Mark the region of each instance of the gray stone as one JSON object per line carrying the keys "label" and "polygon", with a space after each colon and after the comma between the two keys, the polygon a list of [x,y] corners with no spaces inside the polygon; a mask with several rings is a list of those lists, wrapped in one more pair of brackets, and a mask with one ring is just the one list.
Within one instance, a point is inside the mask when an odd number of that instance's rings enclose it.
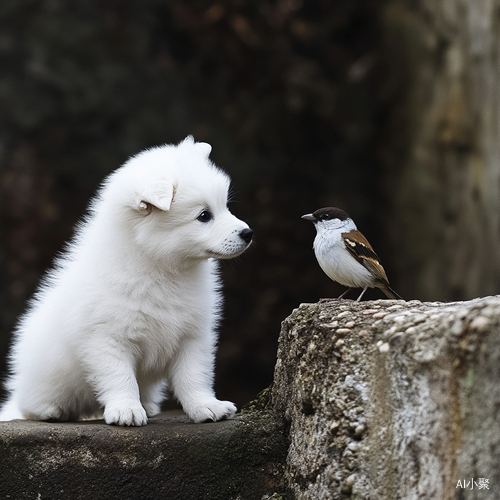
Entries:
{"label": "gray stone", "polygon": [[0,498],[17,500],[28,499],[102,500],[119,499],[167,499],[171,500],[204,499],[245,499],[254,500],[279,489],[286,445],[284,440],[265,413],[251,412],[226,421],[201,424],[190,423],[184,414],[175,411],[161,414],[158,418],[152,418],[146,427],[130,428],[108,426],[102,421],[90,421],[70,423],[54,423],[23,421],[0,422]]}
{"label": "gray stone", "polygon": [[[357,499],[468,499],[497,500],[500,493],[500,296],[457,303],[434,303],[383,301],[359,303],[348,301],[301,305],[283,322],[271,400],[277,418],[284,418],[289,427],[290,445],[286,463],[285,477],[297,500],[334,500],[350,495]],[[479,478],[488,479],[489,489],[479,489]],[[456,488],[459,482],[470,482],[467,488]],[[350,324],[350,332],[344,332],[346,323]],[[471,490],[472,478],[477,484]],[[333,320],[338,330],[331,329]]]}

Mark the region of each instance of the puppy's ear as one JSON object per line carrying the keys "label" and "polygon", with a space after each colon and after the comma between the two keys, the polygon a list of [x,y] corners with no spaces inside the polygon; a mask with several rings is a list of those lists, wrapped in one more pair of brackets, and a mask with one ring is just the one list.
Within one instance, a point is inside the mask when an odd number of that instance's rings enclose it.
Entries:
{"label": "puppy's ear", "polygon": [[196,142],[195,145],[205,158],[208,158],[212,149],[212,147],[210,144],[202,142]]}
{"label": "puppy's ear", "polygon": [[135,203],[137,209],[151,212],[151,205],[161,210],[166,211],[170,209],[174,194],[174,187],[172,183],[164,179],[162,179],[153,184],[147,185],[140,190]]}
{"label": "puppy's ear", "polygon": [[213,147],[209,144],[204,142],[195,142],[194,138],[192,135],[188,135],[179,145],[180,146],[194,146],[196,149],[203,157],[208,158],[209,155]]}
{"label": "puppy's ear", "polygon": [[184,140],[179,143],[179,146],[186,145],[191,145],[195,143],[195,141],[193,135],[188,135]]}

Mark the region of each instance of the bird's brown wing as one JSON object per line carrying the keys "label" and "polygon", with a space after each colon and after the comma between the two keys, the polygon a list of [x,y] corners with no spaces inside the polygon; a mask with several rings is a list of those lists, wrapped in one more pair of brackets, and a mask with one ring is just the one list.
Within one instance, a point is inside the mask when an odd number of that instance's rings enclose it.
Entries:
{"label": "bird's brown wing", "polygon": [[345,244],[346,248],[353,257],[368,270],[384,285],[390,288],[388,279],[377,255],[366,238],[364,237],[362,233],[356,230],[341,234]]}

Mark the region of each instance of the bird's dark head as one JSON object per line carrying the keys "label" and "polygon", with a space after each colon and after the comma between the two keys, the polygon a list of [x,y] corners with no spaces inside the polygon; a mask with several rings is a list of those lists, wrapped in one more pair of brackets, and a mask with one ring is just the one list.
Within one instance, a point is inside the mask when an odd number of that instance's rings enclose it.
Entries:
{"label": "bird's dark head", "polygon": [[328,221],[336,219],[340,221],[345,221],[350,219],[349,215],[343,210],[339,208],[335,207],[324,207],[326,208],[321,208],[310,214],[303,215],[302,218],[310,221],[315,224],[322,221]]}

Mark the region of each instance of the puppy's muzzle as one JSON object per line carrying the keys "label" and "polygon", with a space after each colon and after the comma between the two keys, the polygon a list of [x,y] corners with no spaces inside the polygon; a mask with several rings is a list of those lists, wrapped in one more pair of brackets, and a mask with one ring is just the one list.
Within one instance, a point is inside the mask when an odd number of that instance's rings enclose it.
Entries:
{"label": "puppy's muzzle", "polygon": [[246,228],[239,232],[239,237],[247,244],[251,242],[253,236],[253,232],[250,228]]}

